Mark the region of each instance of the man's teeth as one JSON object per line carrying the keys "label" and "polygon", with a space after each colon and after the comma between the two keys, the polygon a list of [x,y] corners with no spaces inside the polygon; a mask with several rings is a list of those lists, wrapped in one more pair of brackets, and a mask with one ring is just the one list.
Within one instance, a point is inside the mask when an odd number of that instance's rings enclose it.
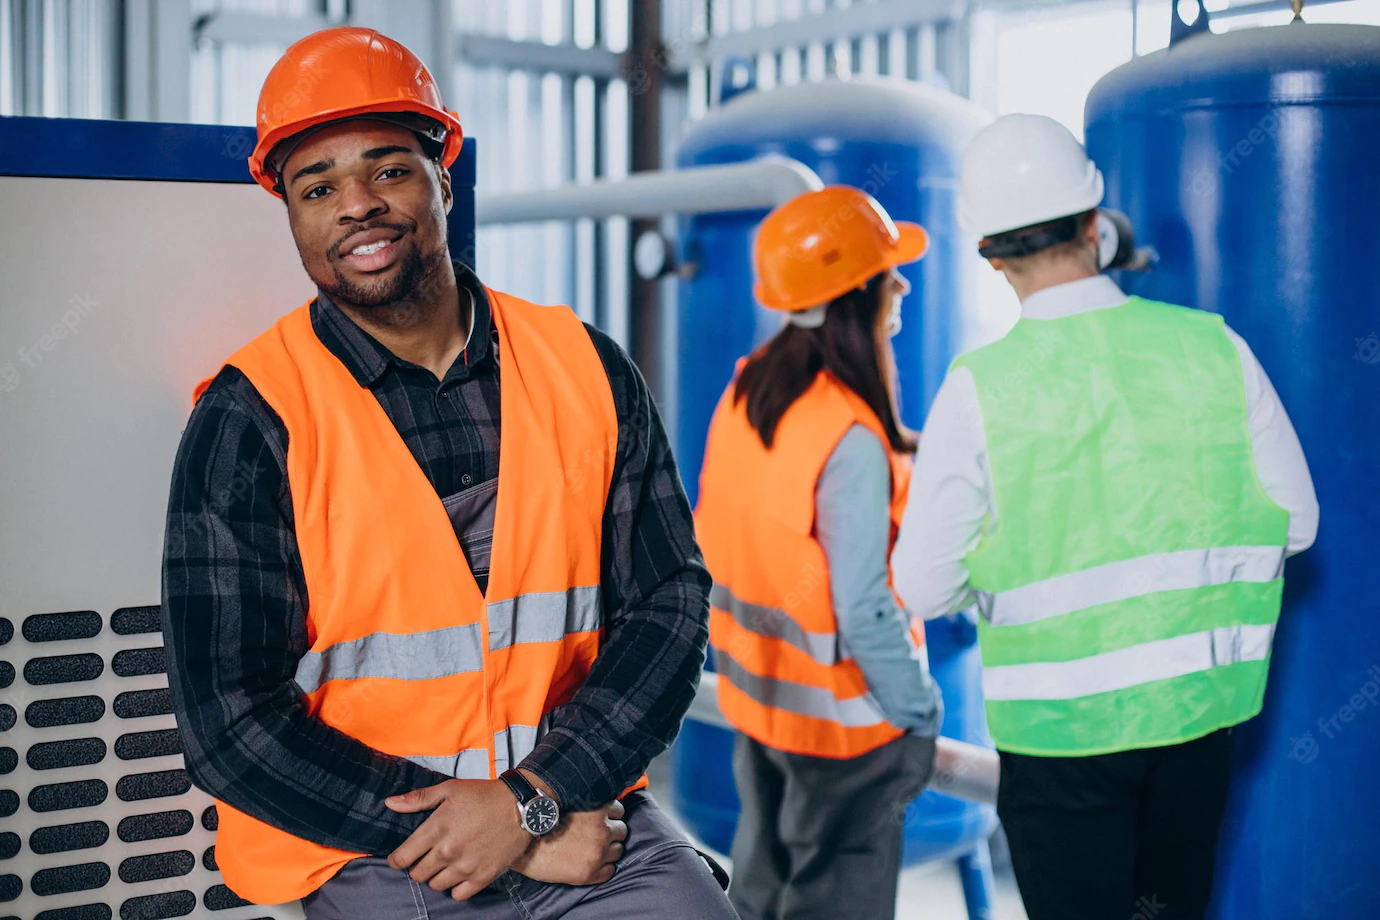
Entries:
{"label": "man's teeth", "polygon": [[363,245],[355,248],[351,252],[352,255],[366,255],[374,253],[391,244],[392,241],[384,240],[369,244]]}

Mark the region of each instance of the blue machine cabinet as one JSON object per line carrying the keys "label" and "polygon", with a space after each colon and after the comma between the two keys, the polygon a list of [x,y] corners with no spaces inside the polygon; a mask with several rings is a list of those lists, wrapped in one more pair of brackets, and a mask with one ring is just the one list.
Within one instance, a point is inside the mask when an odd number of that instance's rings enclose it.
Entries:
{"label": "blue machine cabinet", "polygon": [[1304,446],[1322,509],[1317,545],[1287,563],[1285,594],[1263,714],[1239,729],[1233,790],[1224,823],[1214,897],[1214,917],[1271,920],[1380,917],[1380,885],[1373,861],[1380,848],[1380,794],[1373,779],[1380,756],[1380,599],[1371,580],[1380,533],[1376,478],[1380,465],[1380,277],[1369,263],[1380,249],[1380,173],[1380,27],[1296,24],[1216,35],[1196,34],[1114,71],[1095,86],[1086,105],[1087,149],[1107,177],[1107,204],[1129,214],[1140,240],[1156,248],[1160,259],[1151,273],[1121,279],[1129,292],[1217,312],[1249,342],[1277,389]]}

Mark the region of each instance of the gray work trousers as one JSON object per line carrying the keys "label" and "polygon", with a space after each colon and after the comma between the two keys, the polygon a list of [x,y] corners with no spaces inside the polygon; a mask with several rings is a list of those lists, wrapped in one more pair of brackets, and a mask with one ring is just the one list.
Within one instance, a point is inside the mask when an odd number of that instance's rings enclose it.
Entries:
{"label": "gray work trousers", "polygon": [[906,807],[922,790],[933,769],[935,739],[908,734],[863,756],[844,760],[810,757],[778,751],[739,734],[735,745],[734,774],[743,808],[732,848],[733,877],[729,898],[743,920],[886,920],[895,916]]}
{"label": "gray work trousers", "polygon": [[404,871],[392,869],[383,857],[356,858],[302,902],[307,920],[555,920],[647,920],[736,920],[735,912],[704,861],[661,812],[650,794],[636,791],[624,799],[629,834],[624,855],[610,881],[598,886],[578,887],[540,883],[510,871],[468,901],[456,902],[449,894],[412,881]]}

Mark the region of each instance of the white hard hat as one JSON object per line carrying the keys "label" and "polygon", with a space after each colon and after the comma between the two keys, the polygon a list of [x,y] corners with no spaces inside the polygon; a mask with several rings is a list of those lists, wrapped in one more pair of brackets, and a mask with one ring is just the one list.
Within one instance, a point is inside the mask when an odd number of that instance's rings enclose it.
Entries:
{"label": "white hard hat", "polygon": [[1049,117],[1025,114],[1004,115],[976,135],[962,156],[958,210],[960,223],[969,231],[985,237],[1092,210],[1101,203],[1104,193],[1103,176],[1068,129]]}

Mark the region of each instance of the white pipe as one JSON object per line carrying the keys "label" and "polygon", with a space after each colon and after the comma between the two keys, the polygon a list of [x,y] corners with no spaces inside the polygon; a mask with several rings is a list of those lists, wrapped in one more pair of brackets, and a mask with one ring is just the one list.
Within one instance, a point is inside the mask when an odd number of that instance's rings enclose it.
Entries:
{"label": "white pipe", "polygon": [[[941,736],[937,741],[935,770],[929,784],[930,788],[961,798],[995,805],[999,776],[999,758],[994,750]],[[725,728],[729,727],[718,706],[718,675],[712,672],[704,672],[699,687],[686,718]]]}
{"label": "white pipe", "polygon": [[517,193],[476,196],[476,220],[479,225],[605,217],[654,218],[673,213],[688,214],[771,208],[805,192],[823,188],[823,182],[815,172],[800,162],[772,154],[749,163],[636,173],[624,178]]}
{"label": "white pipe", "polygon": [[928,785],[932,788],[959,798],[996,805],[1000,771],[1000,762],[996,750],[941,736],[937,740],[935,771]]}

